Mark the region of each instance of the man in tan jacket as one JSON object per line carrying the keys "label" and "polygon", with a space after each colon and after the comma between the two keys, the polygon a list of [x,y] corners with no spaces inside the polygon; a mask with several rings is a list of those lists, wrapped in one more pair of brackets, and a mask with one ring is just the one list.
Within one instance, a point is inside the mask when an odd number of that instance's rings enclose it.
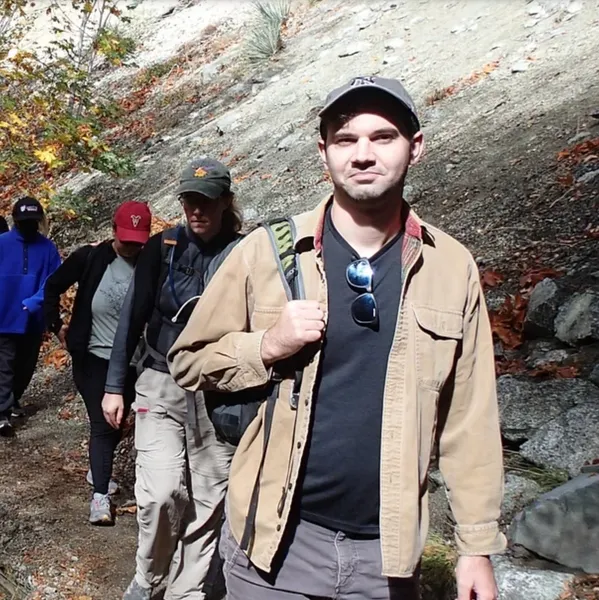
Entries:
{"label": "man in tan jacket", "polygon": [[[212,280],[169,356],[171,373],[184,389],[232,393],[267,385],[275,373],[282,378],[272,417],[266,416],[264,403],[242,437],[231,467],[226,523],[220,545],[230,600],[297,600],[304,598],[415,600],[418,593],[418,569],[428,530],[427,474],[433,448],[438,444],[439,463],[456,521],[458,600],[496,600],[497,592],[489,555],[504,550],[505,539],[498,529],[503,480],[502,455],[495,387],[492,337],[476,265],[467,250],[449,236],[420,220],[402,198],[407,171],[423,154],[423,137],[414,104],[398,80],[360,76],[330,93],[321,115],[319,152],[335,187],[332,196],[312,211],[295,217],[295,244],[307,299],[288,302],[266,229],[256,230],[235,248]],[[304,369],[299,398],[293,393],[294,370]]]}

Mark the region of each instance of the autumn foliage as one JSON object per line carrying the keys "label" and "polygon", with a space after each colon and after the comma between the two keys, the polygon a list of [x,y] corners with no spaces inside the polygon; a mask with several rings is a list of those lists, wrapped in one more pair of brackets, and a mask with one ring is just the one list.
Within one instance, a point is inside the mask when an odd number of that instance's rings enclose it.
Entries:
{"label": "autumn foliage", "polygon": [[[91,1],[51,2],[45,12],[52,25],[55,38],[47,48],[25,50],[22,43],[27,30],[27,12],[36,3],[19,0],[0,0],[0,145],[0,210],[6,211],[10,202],[24,193],[36,196],[47,205],[53,196],[57,178],[73,169],[87,171],[94,169],[121,176],[132,171],[132,163],[120,155],[103,139],[103,132],[117,116],[118,111],[115,105],[98,97],[94,89],[93,70],[99,59],[107,60],[111,64],[119,64],[119,52],[131,51],[131,44],[126,44],[107,27],[108,18],[119,19],[121,15],[114,0]],[[65,4],[71,4],[71,17],[65,16]]]}

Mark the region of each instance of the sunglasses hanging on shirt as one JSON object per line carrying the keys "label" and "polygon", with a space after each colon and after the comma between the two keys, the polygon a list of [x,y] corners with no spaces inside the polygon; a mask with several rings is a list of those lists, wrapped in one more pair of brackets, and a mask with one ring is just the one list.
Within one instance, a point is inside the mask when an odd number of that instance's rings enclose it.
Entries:
{"label": "sunglasses hanging on shirt", "polygon": [[378,309],[375,297],[373,293],[373,279],[374,271],[371,264],[367,258],[360,258],[349,264],[346,270],[346,279],[349,285],[355,290],[362,293],[355,298],[351,305],[351,311],[352,317],[357,324],[364,326],[374,326],[378,325]]}

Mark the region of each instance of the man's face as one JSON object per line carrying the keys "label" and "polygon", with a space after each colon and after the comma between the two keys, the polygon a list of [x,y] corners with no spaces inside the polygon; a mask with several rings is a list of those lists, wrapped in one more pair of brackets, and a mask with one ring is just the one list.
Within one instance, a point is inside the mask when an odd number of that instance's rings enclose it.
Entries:
{"label": "man's face", "polygon": [[387,199],[396,195],[388,192],[401,191],[408,167],[418,161],[423,150],[422,134],[419,132],[411,139],[401,132],[399,127],[381,113],[372,110],[359,113],[341,125],[329,124],[326,143],[320,139],[319,146],[320,154],[331,176],[335,189],[340,190],[351,200],[365,209],[377,207]]}
{"label": "man's face", "polygon": [[209,198],[201,194],[192,192],[186,192],[181,197],[185,214],[190,228],[193,233],[202,239],[206,241],[212,238],[220,232],[222,225],[223,212],[227,209],[227,201],[222,198],[215,200]]}

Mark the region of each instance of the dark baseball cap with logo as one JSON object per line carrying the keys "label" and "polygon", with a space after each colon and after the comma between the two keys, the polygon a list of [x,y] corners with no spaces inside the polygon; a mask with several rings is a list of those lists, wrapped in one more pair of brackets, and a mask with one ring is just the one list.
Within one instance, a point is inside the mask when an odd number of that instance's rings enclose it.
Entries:
{"label": "dark baseball cap with logo", "polygon": [[231,190],[231,177],[229,169],[217,160],[205,157],[194,160],[186,167],[181,175],[179,185],[176,191],[177,196],[186,193],[196,193],[201,194],[211,199],[215,200]]}
{"label": "dark baseball cap with logo", "polygon": [[13,222],[19,222],[27,220],[41,221],[44,216],[44,211],[42,206],[38,200],[30,197],[22,197],[13,205],[12,214]]}
{"label": "dark baseball cap with logo", "polygon": [[373,93],[384,94],[396,101],[400,110],[405,114],[414,133],[420,130],[420,125],[415,104],[406,90],[398,80],[373,76],[361,76],[355,77],[345,84],[335,89],[326,96],[325,104],[319,114],[322,119],[334,114],[342,106],[347,108],[347,102],[351,100],[353,96],[358,97]]}

